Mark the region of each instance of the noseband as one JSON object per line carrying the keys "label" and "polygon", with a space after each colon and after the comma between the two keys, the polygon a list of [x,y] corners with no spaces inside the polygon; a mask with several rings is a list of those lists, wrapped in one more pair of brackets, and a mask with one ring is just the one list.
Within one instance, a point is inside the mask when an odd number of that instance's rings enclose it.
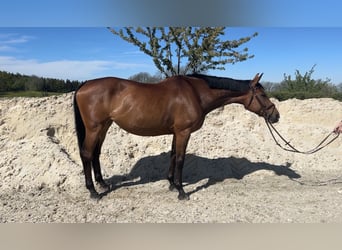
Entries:
{"label": "noseband", "polygon": [[[261,100],[260,95],[257,94],[256,91],[258,87],[252,86],[250,86],[250,88],[252,91],[252,95],[248,105],[247,106],[248,109],[252,103],[254,99],[255,98],[261,106],[262,108],[260,114],[260,115],[266,119],[272,115],[275,109],[275,105],[273,103],[270,105],[269,106],[265,105],[263,101]],[[273,109],[270,115],[267,115],[267,111],[271,109],[272,107]]]}

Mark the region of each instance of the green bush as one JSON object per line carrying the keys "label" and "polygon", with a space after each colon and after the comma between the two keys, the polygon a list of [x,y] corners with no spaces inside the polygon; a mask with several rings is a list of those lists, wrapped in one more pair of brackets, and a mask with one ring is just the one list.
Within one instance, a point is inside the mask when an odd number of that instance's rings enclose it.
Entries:
{"label": "green bush", "polygon": [[339,100],[342,100],[342,92],[338,88],[338,87],[330,82],[330,79],[323,80],[319,79],[313,79],[312,74],[314,73],[314,69],[316,65],[315,65],[308,71],[303,74],[298,70],[295,71],[295,75],[294,80],[290,75],[284,74],[284,80],[280,83],[272,86],[272,91],[269,91],[269,96],[273,97],[281,101],[293,98],[299,99],[320,98],[331,98]]}
{"label": "green bush", "polygon": [[298,91],[294,92],[286,91],[273,91],[275,92],[270,92],[267,94],[271,97],[278,99],[279,101],[283,101],[285,100],[294,98],[302,100],[306,99],[315,98],[331,98],[342,101],[342,93],[338,92],[336,92],[329,94],[321,92],[312,92]]}

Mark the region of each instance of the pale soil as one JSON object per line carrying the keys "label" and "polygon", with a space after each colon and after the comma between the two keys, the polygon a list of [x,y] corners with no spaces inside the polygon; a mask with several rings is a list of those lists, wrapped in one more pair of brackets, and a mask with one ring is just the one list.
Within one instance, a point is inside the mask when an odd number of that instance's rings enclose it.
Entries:
{"label": "pale soil", "polygon": [[[188,148],[184,171],[185,191],[190,194],[190,201],[178,201],[177,193],[168,191],[168,183],[165,178],[169,163],[169,155],[172,136],[148,137],[140,137],[129,134],[113,125],[110,129],[103,147],[101,158],[103,176],[117,188],[98,201],[91,200],[85,187],[74,128],[72,101],[72,94],[66,94],[58,97],[0,99],[0,222],[342,222],[342,139],[338,138],[333,144],[313,155],[300,155],[284,151],[277,147],[270,135],[262,119],[247,111],[240,105],[230,105],[209,114],[202,129],[192,134]],[[304,150],[314,147],[324,136],[328,134],[342,117],[342,103],[329,99],[312,99],[303,101],[291,100],[280,102],[274,100],[281,114],[281,120],[276,126],[294,145]]]}

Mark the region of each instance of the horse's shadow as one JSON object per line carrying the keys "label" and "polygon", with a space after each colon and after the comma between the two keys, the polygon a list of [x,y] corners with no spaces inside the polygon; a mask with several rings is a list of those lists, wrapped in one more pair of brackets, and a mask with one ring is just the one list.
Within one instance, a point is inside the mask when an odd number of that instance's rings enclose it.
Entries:
{"label": "horse's shadow", "polygon": [[[290,168],[291,164],[286,162],[286,165],[274,165],[264,162],[252,162],[245,158],[238,158],[234,157],[210,159],[187,153],[183,170],[183,180],[184,186],[194,184],[205,179],[209,179],[206,183],[199,186],[194,190],[188,193],[188,196],[202,189],[223,181],[230,178],[239,180],[243,178],[247,175],[260,170],[265,170],[272,171],[277,175],[282,176],[286,176],[290,179],[300,178],[300,175]],[[169,164],[170,166],[170,152],[168,153],[161,153],[160,155],[144,157],[138,161],[132,169],[131,172],[125,175],[115,175],[107,179],[105,181],[111,185],[111,189],[105,195],[114,190],[123,187],[131,186],[166,180]]]}

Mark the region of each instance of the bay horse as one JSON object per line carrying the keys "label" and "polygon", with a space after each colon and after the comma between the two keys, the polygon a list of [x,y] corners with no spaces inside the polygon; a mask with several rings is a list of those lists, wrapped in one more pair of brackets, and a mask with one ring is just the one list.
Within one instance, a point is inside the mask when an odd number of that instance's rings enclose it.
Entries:
{"label": "bay horse", "polygon": [[262,86],[259,82],[262,76],[258,74],[251,80],[237,80],[229,78],[209,76],[200,74],[170,77],[156,84],[148,84],[112,77],[103,78],[86,81],[74,92],[74,104],[75,122],[79,149],[84,171],[86,187],[89,191],[92,198],[101,198],[103,193],[98,193],[95,189],[92,177],[91,169],[93,169],[95,180],[109,192],[111,187],[103,180],[99,159],[101,150],[107,131],[113,122],[126,131],[141,136],[155,136],[169,134],[173,135],[170,157],[171,161],[167,177],[170,184],[169,189],[178,191],[180,200],[189,199],[183,188],[182,179],[182,172],[186,150],[191,133],[201,128],[206,115],[213,110],[224,105],[235,103],[242,104],[248,110],[266,119],[271,123],[277,122],[280,117],[279,112],[267,96]]}

